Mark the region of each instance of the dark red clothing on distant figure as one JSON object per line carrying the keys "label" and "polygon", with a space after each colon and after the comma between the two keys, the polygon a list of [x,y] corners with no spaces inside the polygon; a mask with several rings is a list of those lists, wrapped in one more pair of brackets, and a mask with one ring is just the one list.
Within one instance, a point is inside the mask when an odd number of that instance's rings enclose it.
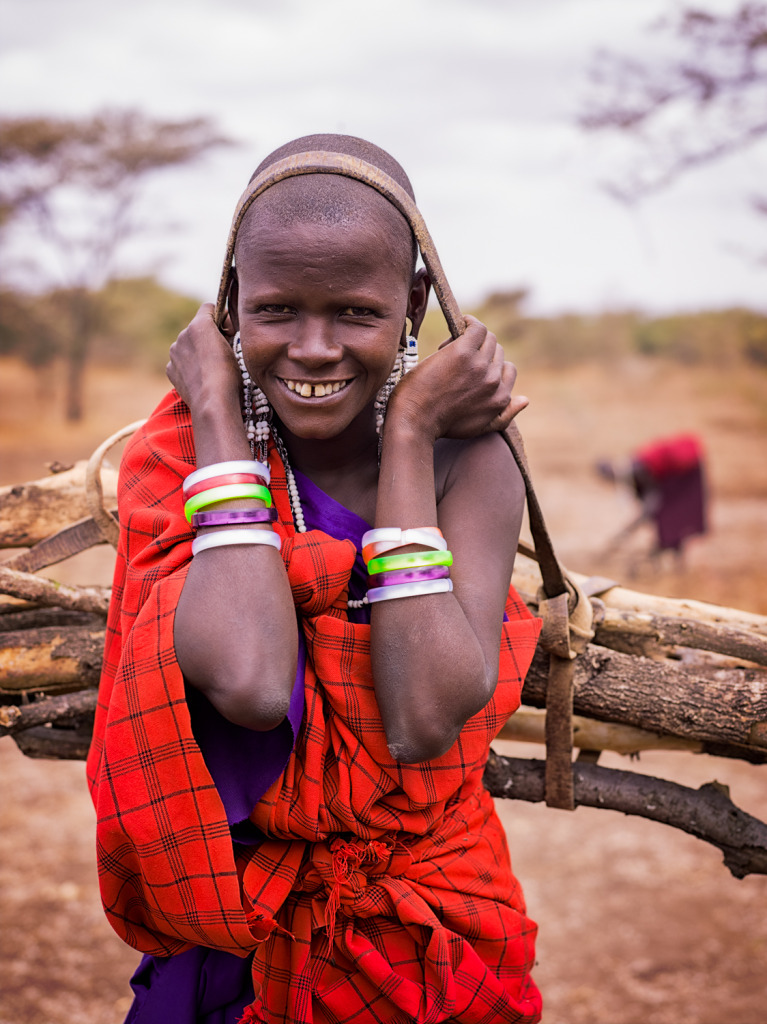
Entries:
{"label": "dark red clothing on distant figure", "polygon": [[700,440],[695,435],[682,435],[652,442],[635,453],[633,460],[634,483],[637,494],[644,502],[657,527],[659,550],[679,549],[686,538],[706,532],[705,506],[706,502],[703,468],[703,450]]}
{"label": "dark red clothing on distant figure", "polygon": [[255,1001],[244,1019],[261,1022],[464,1022],[468,1024],[539,1021],[542,1001],[531,977],[536,926],[526,917],[520,888],[511,871],[505,835],[482,779],[490,742],[519,703],[522,683],[535,647],[539,625],[511,589],[502,630],[498,687],[487,707],[470,719],[448,754],[423,764],[400,764],[388,752],[372,685],[368,624],[348,621],[346,601],[356,546],[317,530],[295,535],[281,461],[271,453],[272,493],[280,518],[277,527],[306,649],[303,722],[286,766],[249,815],[258,841],[234,845],[222,800],[196,740],[173,642],[173,619],[190,560],[191,532],[183,514],[182,481],[196,464],[189,410],[172,392],[131,442],[122,463],[119,493],[121,532],[97,717],[87,771],[98,816],[98,855],[102,897],[110,922],[125,941],[144,952],[166,957],[200,945],[252,958]]}

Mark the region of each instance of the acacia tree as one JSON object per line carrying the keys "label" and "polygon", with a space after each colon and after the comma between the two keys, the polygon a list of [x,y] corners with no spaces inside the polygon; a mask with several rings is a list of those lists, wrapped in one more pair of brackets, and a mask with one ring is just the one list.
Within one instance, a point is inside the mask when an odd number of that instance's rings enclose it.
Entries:
{"label": "acacia tree", "polygon": [[[601,50],[596,56],[590,75],[592,89],[578,120],[586,130],[619,133],[632,142],[630,157],[621,167],[620,178],[605,185],[616,198],[630,202],[667,186],[681,174],[752,146],[767,136],[767,3],[742,3],[730,13],[721,14],[694,7],[682,7],[675,17],[661,20],[651,27],[655,45],[647,48],[653,54],[640,60]],[[754,205],[767,214],[767,199],[754,195]]]}
{"label": "acacia tree", "polygon": [[67,363],[66,414],[71,421],[82,418],[84,372],[99,322],[95,294],[114,273],[119,253],[127,240],[146,228],[136,217],[136,204],[149,176],[191,163],[216,146],[228,143],[206,118],[162,122],[135,111],[108,111],[87,118],[13,117],[0,120],[0,238],[14,259],[3,261],[10,267],[22,260],[26,279],[33,277],[37,285],[58,286],[67,297],[67,314],[62,325],[63,343]]}

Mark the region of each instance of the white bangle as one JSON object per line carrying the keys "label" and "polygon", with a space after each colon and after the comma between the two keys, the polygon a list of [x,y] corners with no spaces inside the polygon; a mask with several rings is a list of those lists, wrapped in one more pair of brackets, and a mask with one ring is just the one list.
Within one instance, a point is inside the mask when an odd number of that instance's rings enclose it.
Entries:
{"label": "white bangle", "polygon": [[221,530],[204,534],[198,535],[192,543],[192,555],[197,555],[202,551],[209,548],[239,545],[270,545],[279,551],[281,547],[281,538],[274,530],[237,529]]}
{"label": "white bangle", "polygon": [[424,546],[433,550],[447,550],[447,542],[437,527],[423,527],[402,530],[401,528],[377,528],[366,532],[362,539],[363,556],[366,562],[387,552],[397,548],[413,544]]}
{"label": "white bangle", "polygon": [[370,604],[387,600],[430,594],[453,592],[453,582],[449,579],[437,579],[435,580],[426,580],[369,589],[367,593],[367,599]]}
{"label": "white bangle", "polygon": [[256,460],[232,460],[205,466],[194,471],[184,479],[183,486],[184,491],[198,483],[212,478],[230,474],[254,474],[264,478],[268,487],[270,480],[270,471],[268,466]]}

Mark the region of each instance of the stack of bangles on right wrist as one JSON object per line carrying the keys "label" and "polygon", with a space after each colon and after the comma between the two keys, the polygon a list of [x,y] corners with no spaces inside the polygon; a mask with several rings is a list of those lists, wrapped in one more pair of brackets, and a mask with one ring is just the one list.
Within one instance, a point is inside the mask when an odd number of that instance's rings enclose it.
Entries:
{"label": "stack of bangles on right wrist", "polygon": [[[404,530],[397,528],[380,528],[369,531],[362,537],[363,555],[370,578],[371,587],[367,592],[367,604],[393,599],[453,591],[453,584],[449,577],[453,558],[439,529],[434,526]],[[414,544],[425,546],[428,550],[411,553],[388,555],[390,551]]]}
{"label": "stack of bangles on right wrist", "polygon": [[[280,550],[281,542],[279,535],[272,530],[253,528],[274,522],[278,519],[269,490],[270,474],[269,467],[258,461],[236,460],[209,465],[195,471],[185,478],[183,488],[185,516],[195,530],[207,527],[243,527],[236,529],[225,529],[208,532],[194,539],[191,554],[195,555],[208,548],[238,545],[268,545]],[[265,507],[229,509],[219,507],[221,503],[243,499],[252,499],[263,502]],[[214,504],[216,509],[204,511]]]}

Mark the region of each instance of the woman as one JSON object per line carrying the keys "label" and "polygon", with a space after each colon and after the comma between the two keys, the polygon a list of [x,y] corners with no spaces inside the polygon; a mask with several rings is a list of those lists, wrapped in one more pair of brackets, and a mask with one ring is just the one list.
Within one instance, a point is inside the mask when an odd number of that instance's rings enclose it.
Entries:
{"label": "woman", "polygon": [[[173,346],[167,373],[174,387],[124,455],[120,488],[121,535],[99,711],[88,770],[98,813],[102,894],[108,916],[121,937],[147,954],[133,984],[138,995],[128,1019],[143,1024],[169,1016],[178,1021],[537,1021],[541,999],[530,977],[535,930],[510,867],[503,831],[481,780],[490,741],[516,706],[538,628],[509,585],[525,494],[512,456],[498,434],[527,403],[511,394],[516,372],[484,325],[471,319],[464,335],[416,366],[413,350],[431,287],[425,270],[416,271],[414,237],[404,216],[374,188],[343,173],[289,175],[256,196],[238,226],[223,334],[206,305]],[[254,177],[294,154],[316,151],[347,154],[377,169],[413,196],[405,172],[389,155],[361,139],[311,135],[268,156]]]}

